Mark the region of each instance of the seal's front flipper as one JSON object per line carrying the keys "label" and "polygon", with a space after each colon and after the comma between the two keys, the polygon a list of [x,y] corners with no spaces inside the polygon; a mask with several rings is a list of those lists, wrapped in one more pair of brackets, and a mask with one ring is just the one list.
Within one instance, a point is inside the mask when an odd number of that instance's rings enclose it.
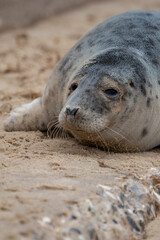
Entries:
{"label": "seal's front flipper", "polygon": [[8,131],[23,131],[38,130],[45,131],[47,128],[47,118],[45,110],[44,106],[43,108],[42,98],[37,98],[30,103],[22,105],[22,106],[13,110],[10,114],[10,115],[5,122],[5,130]]}

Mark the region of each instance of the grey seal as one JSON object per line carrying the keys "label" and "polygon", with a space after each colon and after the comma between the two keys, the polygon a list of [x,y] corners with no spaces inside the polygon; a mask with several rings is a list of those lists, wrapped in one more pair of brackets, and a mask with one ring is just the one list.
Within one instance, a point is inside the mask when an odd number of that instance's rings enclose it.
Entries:
{"label": "grey seal", "polygon": [[100,147],[110,150],[122,152],[148,150],[160,145],[160,48],[160,13],[153,11],[140,11],[131,11],[114,16],[97,25],[81,38],[65,56],[56,65],[46,86],[43,96],[12,111],[6,121],[5,126],[5,131],[36,130],[46,131],[47,129],[55,135],[64,131],[69,133],[84,144]]}

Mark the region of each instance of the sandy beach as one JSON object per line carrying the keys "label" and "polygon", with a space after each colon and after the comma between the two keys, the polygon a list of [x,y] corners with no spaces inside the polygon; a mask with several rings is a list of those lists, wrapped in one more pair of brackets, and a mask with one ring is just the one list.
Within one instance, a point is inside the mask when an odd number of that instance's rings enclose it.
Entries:
{"label": "sandy beach", "polygon": [[[160,147],[151,151],[140,153],[117,153],[105,152],[98,149],[80,145],[75,139],[49,139],[45,133],[38,132],[5,132],[3,127],[4,121],[11,110],[42,95],[47,81],[55,65],[63,56],[76,42],[85,33],[94,25],[113,15],[129,10],[138,9],[150,9],[160,11],[160,2],[155,0],[131,1],[124,0],[120,1],[110,1],[99,3],[97,2],[54,16],[28,27],[16,30],[10,30],[0,34],[0,57],[1,61],[0,68],[0,190],[0,240],[27,240],[32,239],[36,240],[51,239],[56,239],[57,232],[52,231],[49,227],[43,227],[41,221],[44,217],[48,217],[52,223],[58,216],[62,216],[66,211],[66,205],[72,205],[89,198],[96,198],[96,184],[108,185],[112,187],[118,184],[119,179],[125,175],[134,174],[140,175],[152,168],[158,168],[160,165]],[[149,240],[159,240],[159,235],[160,215],[148,224],[146,230],[146,238]]]}

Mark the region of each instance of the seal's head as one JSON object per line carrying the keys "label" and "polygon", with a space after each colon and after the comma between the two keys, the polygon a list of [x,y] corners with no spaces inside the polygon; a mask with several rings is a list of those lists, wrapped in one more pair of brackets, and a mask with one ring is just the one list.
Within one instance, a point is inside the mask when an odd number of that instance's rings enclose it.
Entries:
{"label": "seal's head", "polygon": [[[141,79],[141,84],[144,80],[144,68],[141,63],[131,54],[126,53],[126,50],[113,49],[95,56],[82,66],[70,80],[64,100],[64,106],[59,115],[59,122],[62,127],[69,132],[82,143],[96,146],[115,151],[135,151],[139,150],[138,147],[136,133],[137,131],[135,121],[137,117],[138,105],[134,103],[140,98],[137,95],[137,87],[140,91],[142,90],[138,78],[142,78],[142,71],[143,73],[143,80]],[[146,89],[143,86],[144,96]]]}

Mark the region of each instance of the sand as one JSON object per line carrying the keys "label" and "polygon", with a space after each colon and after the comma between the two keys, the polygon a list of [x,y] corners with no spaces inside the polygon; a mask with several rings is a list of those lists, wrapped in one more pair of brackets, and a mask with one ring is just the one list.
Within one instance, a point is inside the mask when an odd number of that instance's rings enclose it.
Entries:
{"label": "sand", "polygon": [[[151,1],[110,1],[102,3],[95,3],[51,18],[30,27],[16,30],[11,30],[0,35],[0,57],[1,61],[0,68],[0,190],[0,240],[17,239],[52,239],[52,233],[49,228],[43,228],[41,221],[45,216],[53,221],[58,216],[63,215],[66,208],[66,204],[74,204],[88,198],[92,198],[96,197],[96,193],[95,188],[97,184],[102,184],[112,186],[116,185],[119,177],[125,174],[141,174],[146,172],[151,168],[156,168],[160,166],[160,147],[151,151],[142,153],[126,153],[122,154],[105,152],[98,149],[80,145],[73,139],[48,139],[44,133],[38,132],[5,132],[3,128],[4,121],[11,110],[16,107],[29,102],[33,99],[42,95],[44,88],[53,68],[57,62],[74,44],[83,34],[93,26],[103,20],[115,14],[125,11],[135,9],[149,9],[160,10],[160,2],[155,0]],[[147,226],[147,239],[152,240],[158,240],[160,232],[159,228],[160,222],[159,216]]]}

